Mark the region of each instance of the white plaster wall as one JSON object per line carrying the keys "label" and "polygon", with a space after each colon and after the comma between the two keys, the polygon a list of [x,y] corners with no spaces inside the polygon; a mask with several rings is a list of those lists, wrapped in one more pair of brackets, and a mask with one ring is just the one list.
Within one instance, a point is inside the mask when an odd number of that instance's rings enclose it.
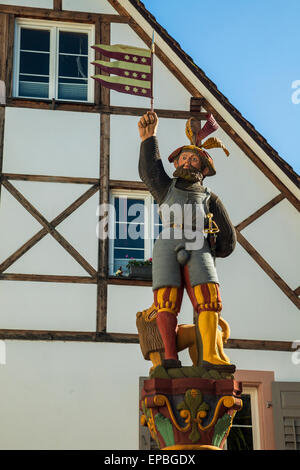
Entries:
{"label": "white plaster wall", "polygon": [[143,360],[138,345],[120,345],[99,343],[45,342],[31,342],[7,341],[7,364],[0,367],[1,402],[0,407],[0,449],[61,449],[79,450],[92,449],[138,449],[138,410],[139,376],[147,376],[150,365]]}
{"label": "white plaster wall", "polygon": [[[6,365],[0,365],[1,402],[0,407],[0,448],[4,450],[24,449],[43,450],[83,450],[87,449],[122,450],[138,449],[138,380],[140,376],[147,376],[151,363],[143,359],[138,345],[98,343],[6,341]],[[226,350],[231,359],[240,369],[265,370],[275,371],[275,381],[299,381],[299,366],[294,366],[291,361],[291,354],[283,352]]]}
{"label": "white plaster wall", "polygon": [[[50,235],[46,235],[28,251],[10,266],[6,271],[6,273],[14,273],[48,275],[62,275],[85,276],[89,275],[87,271]],[[97,264],[92,267],[96,268]],[[83,256],[82,252],[79,253]]]}
{"label": "white plaster wall", "polygon": [[238,243],[236,249],[230,257],[217,260],[217,266],[223,303],[222,315],[229,323],[231,327],[231,338],[237,338],[294,341],[300,333],[300,319],[298,309]]}
{"label": "white plaster wall", "polygon": [[[11,273],[68,275],[88,275],[87,271],[48,233],[5,271]],[[5,189],[1,195],[0,214],[1,231],[0,236],[0,257],[1,263],[6,259],[34,235],[43,228]],[[96,211],[99,199],[98,192],[55,228],[96,270],[97,268],[97,260],[98,240],[96,234]],[[22,182],[13,182],[14,186],[30,201],[49,222],[86,191],[78,185],[57,184],[47,183]]]}
{"label": "white plaster wall", "polygon": [[226,156],[222,149],[209,149],[208,152],[214,160],[216,171],[216,175],[212,177],[207,177],[203,183],[219,196],[228,211],[232,221],[235,225],[239,223],[280,193],[278,190],[249,158],[221,128],[211,135],[219,138],[228,149],[230,153],[229,157]]}
{"label": "white plaster wall", "polygon": [[113,8],[107,0],[63,0],[62,5],[62,9],[65,10],[78,11],[95,13],[110,14],[117,14],[116,10]]}
{"label": "white plaster wall", "polygon": [[[110,178],[124,180],[140,180],[138,172],[138,165],[140,146],[140,140],[137,125],[140,117],[124,116],[111,116],[111,138],[110,167]],[[157,135],[159,141],[161,157],[166,171],[171,177],[175,167],[168,162],[168,156],[178,147],[187,143],[187,139],[185,135],[185,121],[177,119],[172,119],[160,118]]]}
{"label": "white plaster wall", "polygon": [[100,119],[99,114],[16,108],[6,108],[5,127],[3,172],[87,177],[99,177],[99,149]]}
{"label": "white plaster wall", "polygon": [[[173,75],[168,70],[159,59],[155,55],[154,60],[154,108],[168,109],[189,110],[190,102],[190,95],[187,91]],[[124,44],[137,47],[146,48],[148,47],[127,24],[111,24],[111,44]],[[111,93],[111,105],[135,107],[150,107],[150,99],[146,98],[123,94],[112,90]]]}
{"label": "white plaster wall", "polygon": [[288,200],[284,200],[243,230],[243,234],[279,275],[293,290],[299,286],[300,282],[299,276],[300,258],[299,242],[300,224],[300,220],[299,215],[295,207],[290,204]]}
{"label": "white plaster wall", "polygon": [[95,331],[96,323],[96,285],[32,282],[10,281],[1,281],[0,286],[0,329],[22,329],[45,330],[80,331]]}
{"label": "white plaster wall", "polygon": [[97,220],[96,212],[99,202],[99,193],[97,193],[76,210],[74,213],[59,225],[59,231],[86,260],[97,270],[98,258],[98,239],[96,233]]}
{"label": "white plaster wall", "polygon": [[[108,285],[108,292],[107,319],[107,331],[114,333],[137,333],[136,322],[136,313],[145,309],[151,306],[153,302],[153,292],[151,287],[137,286],[126,286]],[[188,324],[193,323],[193,310],[188,297],[186,293],[184,294],[181,311],[179,318],[179,323],[184,323]]]}
{"label": "white plaster wall", "polygon": [[41,8],[48,8],[52,9],[53,7],[53,0],[5,0],[1,2],[1,3],[5,5],[20,6],[32,7]]}
{"label": "white plaster wall", "polygon": [[244,370],[274,371],[275,381],[280,381],[299,382],[300,372],[300,365],[293,364],[293,357],[291,352],[269,351],[258,351],[246,350],[228,349],[226,352],[230,358],[232,363],[236,364],[237,369]]}
{"label": "white plaster wall", "polygon": [[110,179],[128,180],[135,181],[140,180],[138,173],[138,169],[139,149],[140,145],[139,141],[138,126],[137,126],[139,118],[131,116],[111,116],[111,131],[110,154]]}
{"label": "white plaster wall", "polygon": [[0,209],[0,224],[1,228],[0,233],[0,262],[2,263],[5,259],[19,248],[37,232],[41,229],[41,225],[31,216],[28,211],[24,209],[16,199],[2,186],[1,192]]}
{"label": "white plaster wall", "polygon": [[90,185],[56,183],[29,181],[11,181],[11,183],[18,191],[22,193],[27,200],[45,217],[50,221],[53,219],[87,191],[90,187]]}

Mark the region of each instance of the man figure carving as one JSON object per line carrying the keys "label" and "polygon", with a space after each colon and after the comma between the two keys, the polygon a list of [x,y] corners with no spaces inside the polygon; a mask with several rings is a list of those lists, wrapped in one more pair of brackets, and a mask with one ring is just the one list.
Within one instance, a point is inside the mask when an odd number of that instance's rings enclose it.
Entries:
{"label": "man figure carving", "polygon": [[[218,139],[210,138],[202,145],[201,140],[219,127],[211,115],[207,115],[207,121],[202,130],[197,119],[191,118],[187,123],[186,131],[191,143],[176,150],[169,156],[169,161],[174,164],[175,170],[172,179],[167,175],[160,158],[156,133],[158,125],[158,118],[155,112],[149,112],[140,119],[138,125],[141,141],[139,172],[141,178],[159,206],[164,229],[155,242],[153,253],[153,281],[154,303],[157,310],[156,322],[164,345],[165,357],[162,365],[167,368],[182,367],[177,355],[176,342],[177,315],[180,311],[183,294],[185,287],[194,309],[198,314],[197,327],[200,334],[202,346],[202,364],[214,368],[227,367],[230,363],[224,355],[220,356],[217,346],[217,338],[219,318],[222,307],[218,278],[214,261],[214,257],[226,257],[232,253],[236,244],[235,230],[224,207],[219,198],[203,185],[203,178],[216,174],[213,161],[204,148],[221,147],[228,156],[227,150]],[[190,241],[192,235],[197,238],[199,230],[197,219],[198,208],[200,208],[208,235],[205,238],[201,229],[202,243],[193,246]],[[163,207],[173,207],[174,204],[182,208],[181,219],[171,214],[166,226],[163,215]],[[185,207],[190,208],[188,221],[185,211]],[[219,230],[217,238],[214,234]]]}

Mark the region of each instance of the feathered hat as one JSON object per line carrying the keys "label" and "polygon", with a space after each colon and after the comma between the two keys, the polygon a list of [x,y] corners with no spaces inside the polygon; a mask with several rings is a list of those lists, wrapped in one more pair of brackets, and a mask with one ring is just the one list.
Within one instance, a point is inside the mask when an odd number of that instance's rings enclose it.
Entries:
{"label": "feathered hat", "polygon": [[202,140],[213,132],[217,130],[219,126],[212,115],[208,113],[206,116],[206,122],[202,129],[199,121],[193,117],[188,120],[186,124],[186,134],[191,144],[180,147],[173,151],[168,160],[172,162],[184,151],[191,151],[197,154],[201,158],[202,164],[202,170],[203,177],[208,176],[212,176],[216,174],[216,172],[213,160],[210,156],[204,149],[218,148],[222,148],[226,155],[229,156],[229,151],[218,138],[214,137],[209,138],[203,143],[201,143]]}

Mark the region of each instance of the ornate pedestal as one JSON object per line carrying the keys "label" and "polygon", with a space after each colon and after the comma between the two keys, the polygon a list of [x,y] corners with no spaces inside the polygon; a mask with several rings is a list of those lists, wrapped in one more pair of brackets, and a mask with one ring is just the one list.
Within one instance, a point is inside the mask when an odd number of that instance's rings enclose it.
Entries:
{"label": "ornate pedestal", "polygon": [[165,450],[222,450],[231,427],[233,418],[237,410],[241,409],[242,403],[240,398],[241,392],[241,384],[231,379],[220,379],[192,377],[182,378],[153,378],[145,381],[140,404],[140,408],[143,413],[141,419],[142,424],[148,427],[153,438],[157,443],[160,449]]}

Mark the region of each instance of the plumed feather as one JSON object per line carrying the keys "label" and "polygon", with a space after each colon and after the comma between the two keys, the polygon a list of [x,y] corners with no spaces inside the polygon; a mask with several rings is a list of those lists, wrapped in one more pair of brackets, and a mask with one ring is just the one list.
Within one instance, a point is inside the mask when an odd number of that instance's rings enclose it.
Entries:
{"label": "plumed feather", "polygon": [[222,148],[227,157],[229,156],[229,151],[219,139],[215,137],[212,137],[208,139],[201,145],[201,147],[206,149],[217,148]]}

